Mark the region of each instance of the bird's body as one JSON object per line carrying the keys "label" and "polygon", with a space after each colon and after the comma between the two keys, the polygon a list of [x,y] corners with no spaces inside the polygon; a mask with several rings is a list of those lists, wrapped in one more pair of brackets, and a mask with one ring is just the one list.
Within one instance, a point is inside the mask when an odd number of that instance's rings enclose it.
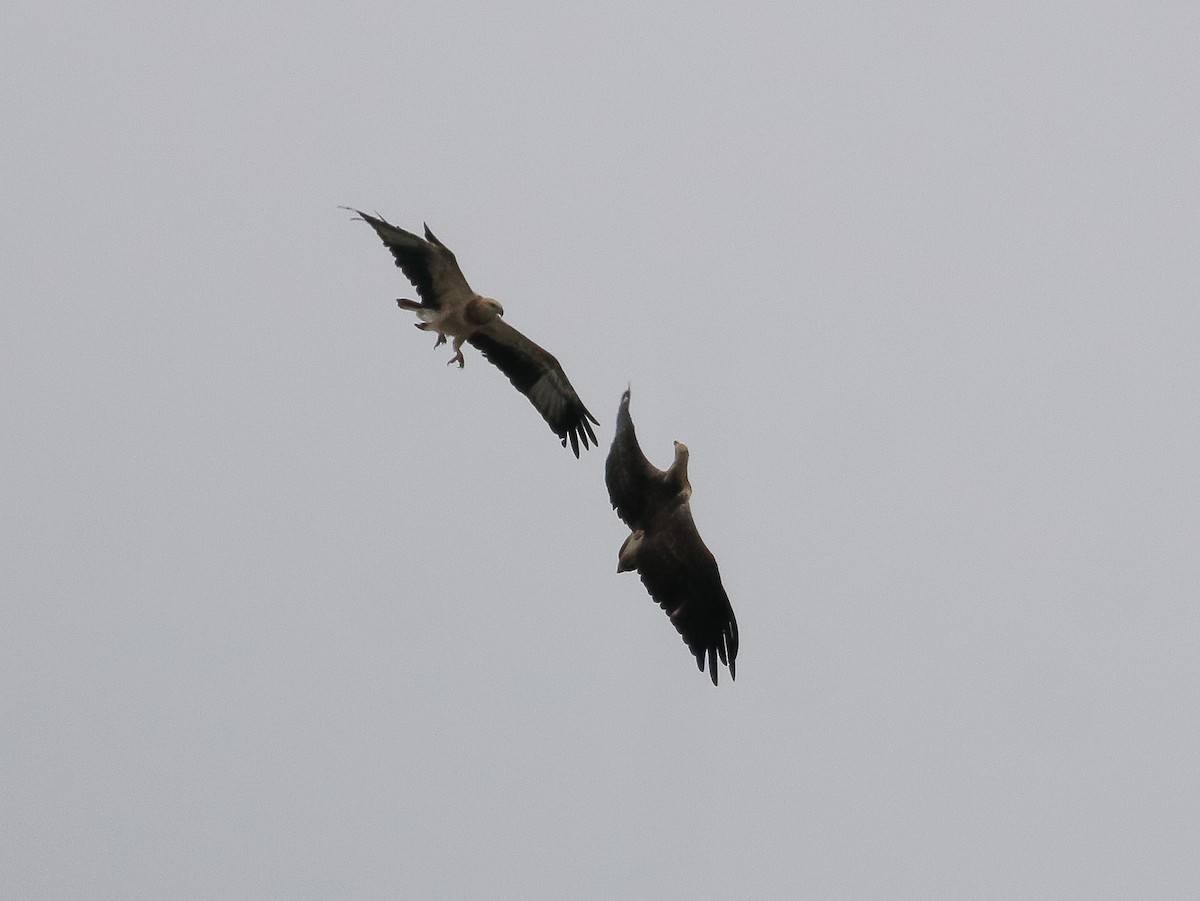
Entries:
{"label": "bird's body", "polygon": [[390,224],[383,219],[352,210],[373,227],[421,298],[420,302],[403,298],[396,300],[400,308],[415,312],[419,320],[416,327],[438,333],[437,346],[452,338],[454,355],[449,362],[463,367],[462,343],[469,343],[478,348],[488,360],[501,369],[515,387],[529,398],[565,446],[569,439],[573,451],[578,458],[580,442],[585,448],[598,442],[589,422],[599,424],[578,396],[555,357],[502,320],[504,310],[500,302],[472,291],[451,251],[425,225],[425,238]]}
{"label": "bird's body", "polygon": [[717,684],[717,659],[726,664],[734,679],[738,640],[737,624],[714,557],[704,544],[692,518],[689,501],[692,490],[687,476],[688,448],[675,441],[675,460],[666,472],[651,465],[639,447],[629,410],[630,391],[622,396],[613,443],[606,461],[606,483],[614,510],[632,530],[618,553],[618,572],[637,570],[651,597],[664,609],[694,655],[702,672],[707,666],[713,683]]}
{"label": "bird's body", "polygon": [[431,307],[406,299],[397,299],[399,308],[414,311],[419,319],[418,328],[437,332],[438,338],[435,346],[445,343],[447,336],[453,338],[454,356],[449,360],[449,364],[457,363],[461,369],[465,363],[460,346],[481,328],[503,314],[503,308],[493,299],[475,295],[462,304],[447,304],[441,307]]}

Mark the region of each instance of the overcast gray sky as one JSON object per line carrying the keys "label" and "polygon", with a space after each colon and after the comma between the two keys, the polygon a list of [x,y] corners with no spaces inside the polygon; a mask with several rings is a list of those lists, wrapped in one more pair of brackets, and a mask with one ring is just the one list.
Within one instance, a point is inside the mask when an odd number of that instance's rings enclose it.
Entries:
{"label": "overcast gray sky", "polygon": [[[0,28],[0,100],[4,121],[0,363],[0,895],[7,898],[504,899],[1184,897],[1200,882],[1200,426],[1199,12],[1185,4],[596,4],[350,3],[296,10],[262,2],[177,5],[132,1],[107,4],[16,3]],[[634,575],[614,572],[624,529],[609,508],[601,474],[620,393],[629,383],[642,447],[664,467],[674,438],[690,444],[695,519],[719,563],[743,636],[737,681],[714,689]],[[426,220],[455,251],[473,287],[504,302],[507,320],[556,354],[600,424],[601,448],[576,461],[500,374],[471,349],[462,373],[393,304],[412,291],[374,234],[337,205],[373,210],[410,229]]]}

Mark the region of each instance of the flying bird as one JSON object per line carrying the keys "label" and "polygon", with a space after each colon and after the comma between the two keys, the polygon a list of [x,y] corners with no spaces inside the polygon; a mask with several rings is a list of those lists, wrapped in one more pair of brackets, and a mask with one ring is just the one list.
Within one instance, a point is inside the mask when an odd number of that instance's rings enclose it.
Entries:
{"label": "flying bird", "polygon": [[599,444],[589,422],[599,424],[576,393],[556,358],[504,321],[504,307],[493,298],[481,296],[470,288],[452,252],[425,226],[425,239],[353,208],[348,208],[373,227],[419,295],[420,302],[403,298],[396,300],[399,308],[417,313],[416,328],[437,332],[436,348],[452,337],[454,353],[448,364],[465,365],[461,347],[465,341],[480,350],[538,410],[565,447],[569,439],[574,456],[579,457],[579,445]]}
{"label": "flying bird", "polygon": [[728,666],[730,678],[735,678],[735,661],[738,650],[738,628],[730,602],[722,585],[716,559],[703,542],[694,523],[689,502],[692,490],[687,474],[688,448],[676,440],[674,461],[665,473],[650,464],[640,448],[629,411],[630,391],[626,390],[620,402],[614,439],[606,461],[605,478],[611,502],[619,517],[633,531],[619,548],[617,572],[637,570],[651,597],[663,608],[704,671],[706,663],[714,686],[718,681],[717,659]]}

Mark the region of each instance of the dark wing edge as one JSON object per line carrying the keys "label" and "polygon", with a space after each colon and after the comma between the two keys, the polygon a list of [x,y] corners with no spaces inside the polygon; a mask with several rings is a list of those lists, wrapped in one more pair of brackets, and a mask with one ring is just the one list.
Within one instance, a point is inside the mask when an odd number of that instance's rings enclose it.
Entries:
{"label": "dark wing edge", "polygon": [[739,645],[738,627],[731,604],[722,584],[716,559],[702,541],[687,508],[681,508],[670,522],[644,540],[638,554],[638,572],[648,592],[666,613],[696,659],[700,671],[707,669],[714,685],[718,684],[718,660],[728,667],[731,680],[736,678],[736,661]]}
{"label": "dark wing edge", "polygon": [[586,408],[555,357],[502,320],[496,319],[472,334],[466,341],[483,353],[485,358],[503,372],[512,384],[529,399],[566,448],[568,440],[577,459],[580,455],[580,443],[585,448],[599,444],[590,423],[600,424]]}
{"label": "dark wing edge", "polygon": [[629,411],[630,389],[626,388],[620,402],[613,441],[606,460],[605,479],[611,503],[620,519],[633,529],[643,528],[651,512],[649,508],[659,500],[665,474],[650,463],[640,447]]}

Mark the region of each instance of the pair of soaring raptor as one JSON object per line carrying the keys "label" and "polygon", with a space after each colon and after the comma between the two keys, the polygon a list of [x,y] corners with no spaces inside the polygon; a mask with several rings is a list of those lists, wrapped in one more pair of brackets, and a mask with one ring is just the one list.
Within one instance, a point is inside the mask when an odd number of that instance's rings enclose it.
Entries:
{"label": "pair of soaring raptor", "polygon": [[[614,439],[606,461],[605,477],[610,499],[618,515],[632,531],[619,550],[617,572],[637,570],[650,595],[663,608],[704,671],[706,664],[714,686],[718,681],[717,659],[726,664],[733,679],[738,645],[737,624],[715,560],[699,536],[690,511],[691,486],[687,478],[688,447],[676,441],[674,461],[665,473],[651,465],[640,449],[629,411],[630,392],[626,390],[620,402]],[[398,298],[399,308],[416,312],[417,328],[437,333],[436,347],[451,337],[455,354],[449,362],[464,367],[463,342],[478,348],[530,400],[565,446],[569,440],[577,458],[581,442],[585,449],[598,443],[590,423],[600,424],[580,400],[556,358],[504,321],[501,303],[472,291],[453,254],[425,225],[425,239],[358,210],[351,210],[373,227],[421,298],[420,302]]]}

